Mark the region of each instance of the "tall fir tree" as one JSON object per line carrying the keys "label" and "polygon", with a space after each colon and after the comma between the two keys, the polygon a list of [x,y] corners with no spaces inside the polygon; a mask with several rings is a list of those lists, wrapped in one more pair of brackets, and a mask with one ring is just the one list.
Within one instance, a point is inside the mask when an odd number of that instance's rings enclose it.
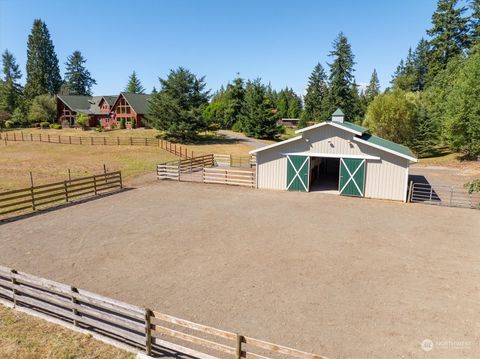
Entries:
{"label": "tall fir tree", "polygon": [[125,89],[125,92],[132,93],[138,93],[143,94],[145,90],[141,83],[140,79],[137,76],[136,72],[134,70],[133,72],[129,77],[128,82]]}
{"label": "tall fir tree", "polygon": [[223,127],[228,129],[232,128],[234,124],[240,121],[240,117],[242,110],[244,102],[245,94],[245,89],[244,80],[237,73],[237,77],[233,80],[233,84],[228,84],[225,95],[226,106]]}
{"label": "tall fir tree", "polygon": [[367,103],[368,104],[378,95],[380,94],[380,84],[378,76],[376,69],[374,69],[371,76],[369,84],[366,88],[365,91],[364,96]]}
{"label": "tall fir tree", "polygon": [[152,95],[149,101],[149,113],[146,121],[153,127],[165,132],[168,137],[176,138],[182,141],[192,140],[196,138],[199,132],[206,129],[206,122],[203,114],[204,110],[208,103],[209,96],[209,91],[205,89],[206,85],[204,77],[198,77],[187,69],[180,67],[175,70],[171,70],[167,78],[165,79],[160,78],[161,90],[156,94]]}
{"label": "tall fir tree", "polygon": [[347,38],[343,33],[340,33],[333,43],[333,49],[330,53],[330,56],[333,57],[333,62],[329,64],[330,68],[330,77],[329,75],[330,85],[328,99],[328,113],[333,113],[337,108],[341,108],[345,114],[346,120],[353,121],[355,116],[355,110],[357,106],[352,90],[352,85],[354,81],[354,77],[353,75],[355,62],[354,61],[354,56]]}
{"label": "tall fir tree", "polygon": [[464,53],[469,47],[470,43],[468,19],[464,14],[467,8],[463,6],[458,7],[458,0],[438,0],[436,10],[432,16],[432,27],[426,33],[431,37],[430,42],[431,49],[430,56],[430,61],[429,78],[432,79],[440,71],[445,69],[449,60]]}
{"label": "tall fir tree", "polygon": [[300,127],[304,127],[307,123],[307,121],[324,121],[328,119],[329,114],[325,114],[326,100],[328,91],[327,76],[323,67],[319,62],[310,75],[304,99],[304,111],[302,115]]}
{"label": "tall fir tree", "polygon": [[66,65],[65,80],[69,90],[72,95],[91,95],[91,88],[96,82],[92,77],[89,71],[85,67],[86,59],[82,55],[80,51],[74,51],[67,59]]}
{"label": "tall fir tree", "polygon": [[272,139],[279,133],[280,129],[277,123],[272,93],[269,93],[269,88],[260,82],[262,81],[258,78],[247,82],[245,93],[245,100],[241,116],[241,128],[246,135],[251,137],[258,138]]}
{"label": "tall fir tree", "polygon": [[26,79],[25,92],[28,99],[32,99],[38,95],[47,94],[55,94],[59,91],[62,81],[60,73],[58,59],[50,35],[49,31],[45,23],[40,19],[34,20],[31,32],[28,38],[27,51]]}
{"label": "tall fir tree", "polygon": [[2,78],[0,81],[0,110],[8,112],[9,114],[13,114],[14,110],[20,103],[22,95],[22,87],[19,82],[22,75],[18,65],[12,53],[6,50],[2,55]]}
{"label": "tall fir tree", "polygon": [[423,91],[426,86],[429,67],[429,55],[430,47],[428,41],[422,38],[418,43],[416,48],[414,52],[414,64],[415,78],[414,91]]}

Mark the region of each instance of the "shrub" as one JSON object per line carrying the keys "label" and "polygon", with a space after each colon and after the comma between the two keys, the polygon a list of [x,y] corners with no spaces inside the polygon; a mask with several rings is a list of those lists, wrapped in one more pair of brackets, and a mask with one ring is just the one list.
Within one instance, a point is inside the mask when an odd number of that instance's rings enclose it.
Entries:
{"label": "shrub", "polygon": [[6,120],[4,123],[5,128],[10,129],[8,128],[13,128],[15,124],[14,121],[10,120]]}
{"label": "shrub", "polygon": [[42,121],[44,122],[40,122],[39,124],[42,129],[44,128],[48,128],[50,127],[50,123],[46,121]]}
{"label": "shrub", "polygon": [[240,121],[236,121],[232,127],[232,131],[237,132],[242,132],[242,125]]}
{"label": "shrub", "polygon": [[125,129],[126,127],[126,120],[123,116],[120,121],[120,129]]}
{"label": "shrub", "polygon": [[76,119],[76,124],[82,128],[84,130],[85,130],[88,124],[88,116],[82,113],[78,115]]}
{"label": "shrub", "polygon": [[131,129],[136,129],[136,122],[135,118],[131,118]]}
{"label": "shrub", "polygon": [[103,127],[99,126],[97,126],[96,129],[97,132],[103,132],[104,131]]}
{"label": "shrub", "polygon": [[61,125],[57,123],[53,123],[48,126],[52,129],[62,129],[62,125]]}
{"label": "shrub", "polygon": [[110,129],[114,129],[118,126],[114,123],[111,123],[110,128]]}
{"label": "shrub", "polygon": [[51,122],[55,119],[56,113],[56,102],[54,97],[49,95],[39,95],[33,99],[28,115],[30,122]]}

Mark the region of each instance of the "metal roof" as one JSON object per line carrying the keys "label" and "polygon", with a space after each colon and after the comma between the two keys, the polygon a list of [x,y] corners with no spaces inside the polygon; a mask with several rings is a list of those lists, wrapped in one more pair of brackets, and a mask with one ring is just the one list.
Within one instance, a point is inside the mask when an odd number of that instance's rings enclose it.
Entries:
{"label": "metal roof", "polygon": [[385,139],[379,137],[368,133],[364,133],[359,139],[364,141],[368,143],[385,149],[411,158],[416,161],[416,158],[412,151],[407,147]]}

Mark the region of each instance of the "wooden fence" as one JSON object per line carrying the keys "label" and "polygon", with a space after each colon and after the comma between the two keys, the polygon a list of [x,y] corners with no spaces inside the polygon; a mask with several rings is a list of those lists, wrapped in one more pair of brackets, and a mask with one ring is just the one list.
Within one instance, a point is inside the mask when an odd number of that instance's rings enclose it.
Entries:
{"label": "wooden fence", "polygon": [[254,188],[255,186],[255,172],[251,171],[243,170],[215,168],[203,168],[203,182],[205,183],[222,184],[229,185],[244,186]]}
{"label": "wooden fence", "polygon": [[[286,347],[239,334],[218,329],[119,301],[80,289],[8,268],[0,265],[0,303],[23,312],[41,317],[71,329],[90,334],[98,339],[134,352],[144,352],[148,355],[156,356],[164,353],[166,349],[204,359],[219,357],[267,359],[271,355],[280,355],[301,359],[326,359],[325,357]],[[218,355],[213,356],[205,352],[211,352]],[[178,342],[183,344],[171,343]]]}
{"label": "wooden fence", "polygon": [[213,154],[215,163],[217,166],[240,167],[246,167],[251,168],[256,166],[256,156],[252,155],[248,156],[238,156],[223,154]]}
{"label": "wooden fence", "polygon": [[[243,186],[254,188],[256,186],[255,173],[251,168],[243,170],[219,166],[215,156],[219,155],[210,154],[182,160],[172,161],[157,165],[157,179],[166,180],[171,180],[208,183]],[[231,158],[231,156],[225,155]]]}
{"label": "wooden fence", "polygon": [[165,140],[154,138],[126,137],[108,137],[92,136],[88,137],[84,136],[64,136],[60,135],[36,133],[25,134],[22,132],[0,132],[0,140],[7,142],[8,141],[38,142],[60,144],[83,145],[88,145],[119,146],[123,145],[136,146],[153,146],[158,147],[182,158],[193,158],[193,151],[188,150],[185,146],[178,145]]}
{"label": "wooden fence", "polygon": [[0,215],[5,215],[14,212],[29,210],[33,211],[54,204],[68,203],[81,197],[103,194],[113,190],[123,189],[121,171],[106,173],[100,174],[41,185],[34,186],[0,193]]}

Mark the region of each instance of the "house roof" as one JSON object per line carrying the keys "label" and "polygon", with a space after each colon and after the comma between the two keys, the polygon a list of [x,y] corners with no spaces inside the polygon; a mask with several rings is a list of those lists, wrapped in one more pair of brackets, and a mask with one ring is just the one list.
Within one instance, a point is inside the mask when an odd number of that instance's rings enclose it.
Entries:
{"label": "house roof", "polygon": [[337,108],[337,110],[331,115],[334,116],[344,116],[344,115],[343,111],[339,108]]}
{"label": "house roof", "polygon": [[103,97],[108,104],[109,106],[113,106],[115,102],[118,97],[119,96],[109,95],[107,96],[103,96]]}
{"label": "house roof", "polygon": [[72,110],[77,112],[81,112],[88,111],[90,107],[90,105],[89,101],[91,98],[91,96],[74,95],[57,95],[58,98],[63,102]]}
{"label": "house roof", "polygon": [[122,92],[121,95],[123,95],[127,101],[133,109],[137,114],[144,114],[148,113],[148,99],[152,96],[148,94],[142,94],[132,93]]}

